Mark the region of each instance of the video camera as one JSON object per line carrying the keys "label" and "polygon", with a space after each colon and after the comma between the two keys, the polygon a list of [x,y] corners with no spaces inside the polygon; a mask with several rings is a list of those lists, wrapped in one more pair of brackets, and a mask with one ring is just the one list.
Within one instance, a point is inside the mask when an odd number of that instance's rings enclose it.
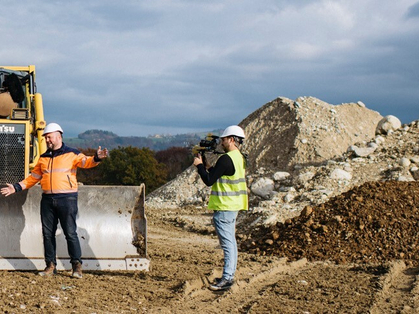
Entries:
{"label": "video camera", "polygon": [[221,154],[224,152],[220,152],[216,150],[219,143],[219,136],[212,135],[210,132],[204,139],[200,141],[199,145],[195,145],[192,149],[192,153],[195,155],[199,153],[203,156],[205,152],[210,152],[216,154]]}

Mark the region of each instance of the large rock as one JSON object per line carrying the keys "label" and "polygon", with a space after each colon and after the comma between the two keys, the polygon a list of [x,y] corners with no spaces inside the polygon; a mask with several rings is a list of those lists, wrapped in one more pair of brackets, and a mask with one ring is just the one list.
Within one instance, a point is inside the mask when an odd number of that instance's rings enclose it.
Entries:
{"label": "large rock", "polygon": [[350,180],[352,179],[352,175],[348,172],[344,170],[340,169],[334,169],[330,175],[330,178],[336,180]]}
{"label": "large rock", "polygon": [[376,134],[386,134],[392,131],[399,129],[401,126],[401,122],[397,117],[390,115],[388,115],[380,120],[376,128]]}
{"label": "large rock", "polygon": [[252,184],[251,189],[252,193],[253,193],[264,198],[268,198],[271,194],[274,189],[274,181],[268,178],[261,178],[256,181],[256,182]]}

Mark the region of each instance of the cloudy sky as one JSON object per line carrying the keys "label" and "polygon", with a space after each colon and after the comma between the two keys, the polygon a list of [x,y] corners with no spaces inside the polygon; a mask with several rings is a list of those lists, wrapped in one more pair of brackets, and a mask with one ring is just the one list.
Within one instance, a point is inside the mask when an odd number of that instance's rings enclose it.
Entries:
{"label": "cloudy sky", "polygon": [[362,101],[367,107],[384,115],[396,115],[404,124],[419,119],[419,0],[413,0],[206,0],[157,0],[149,1],[129,0],[121,1],[99,0],[23,0],[19,1],[2,1],[0,65],[36,65],[38,91],[43,95],[46,122],[58,122],[64,128],[65,136],[74,136],[90,129],[108,130],[122,136],[145,136],[158,133],[180,133],[212,130],[238,123],[258,108],[279,96],[295,99],[300,96],[312,96],[332,104]]}

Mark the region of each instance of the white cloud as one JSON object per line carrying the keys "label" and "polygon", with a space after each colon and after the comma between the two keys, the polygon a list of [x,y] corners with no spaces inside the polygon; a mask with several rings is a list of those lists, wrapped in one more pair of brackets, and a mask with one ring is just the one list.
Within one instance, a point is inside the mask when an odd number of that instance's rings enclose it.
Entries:
{"label": "white cloud", "polygon": [[[419,97],[418,84],[417,38],[419,31],[418,2],[414,0],[360,0],[348,1],[338,0],[262,1],[238,0],[211,1],[169,0],[143,1],[129,0],[119,3],[112,1],[27,1],[11,2],[2,9],[2,48],[0,56],[4,65],[36,64],[38,88],[44,97],[46,119],[64,123],[68,134],[76,134],[92,128],[109,130],[121,135],[147,135],[154,131],[174,133],[187,130],[222,128],[226,125],[236,123],[267,102],[280,95],[291,98],[310,94],[332,103],[337,103],[361,100],[383,114],[395,114],[408,123]],[[403,108],[409,108],[409,115],[405,115]]]}

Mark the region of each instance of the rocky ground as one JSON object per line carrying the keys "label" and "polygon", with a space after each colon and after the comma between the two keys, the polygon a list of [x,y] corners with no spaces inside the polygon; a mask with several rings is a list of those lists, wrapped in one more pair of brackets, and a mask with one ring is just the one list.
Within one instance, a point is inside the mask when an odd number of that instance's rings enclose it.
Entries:
{"label": "rocky ground", "polygon": [[[215,236],[210,230],[210,214],[204,211],[189,208],[180,210],[168,210],[163,218],[162,212],[152,212],[149,216],[149,253],[151,261],[150,272],[86,272],[82,280],[72,279],[65,270],[50,278],[41,277],[34,272],[0,271],[0,311],[7,313],[230,313],[413,313],[419,312],[418,269],[414,260],[408,259],[408,252],[403,260],[391,257],[378,259],[374,253],[369,261],[353,257],[353,253],[344,245],[337,264],[330,253],[316,254],[306,248],[307,238],[305,234],[295,232],[293,237],[280,237],[276,239],[290,250],[269,251],[264,240],[260,251],[255,254],[244,251],[240,252],[236,284],[227,292],[213,292],[208,289],[208,283],[221,274],[222,254]],[[336,245],[332,241],[335,230],[330,226],[330,238],[321,233],[316,237],[313,231],[305,230],[310,234],[314,246],[332,248]],[[175,218],[185,216],[202,222],[203,232],[185,230]],[[337,199],[333,204],[344,207],[347,202]],[[373,201],[366,195],[362,195],[365,202]],[[298,227],[297,220],[288,225]],[[369,250],[363,255],[368,255],[373,250]],[[311,215],[317,214],[315,208]]]}
{"label": "rocky ground", "polygon": [[[211,213],[204,209],[206,190],[199,191],[202,187],[192,168],[180,175],[173,185],[167,185],[148,199],[148,251],[152,268],[147,272],[86,272],[81,280],[72,279],[66,270],[51,278],[40,277],[34,272],[0,271],[0,311],[7,313],[290,313],[419,313],[418,223],[419,191],[418,177],[419,157],[419,122],[415,121],[396,130],[375,135],[376,122],[382,118],[378,114],[366,111],[362,104],[350,104],[344,107],[331,107],[313,98],[299,98],[296,102],[281,99],[260,111],[255,119],[267,126],[272,119],[262,119],[267,112],[289,110],[288,119],[298,122],[293,131],[278,126],[277,131],[295,140],[287,159],[276,159],[281,168],[266,167],[274,154],[259,152],[260,159],[252,161],[258,166],[249,174],[248,183],[251,190],[251,211],[239,213],[237,232],[240,249],[236,283],[230,291],[214,293],[208,289],[208,283],[221,274],[222,256],[211,222]],[[304,161],[316,145],[319,159],[315,162]],[[369,121],[353,125],[363,114],[370,114]],[[333,134],[325,142],[322,129]],[[354,111],[357,118],[351,122],[346,117]],[[179,181],[190,191],[182,192]],[[310,116],[319,120],[308,123]],[[296,152],[302,162],[296,163]]]}

